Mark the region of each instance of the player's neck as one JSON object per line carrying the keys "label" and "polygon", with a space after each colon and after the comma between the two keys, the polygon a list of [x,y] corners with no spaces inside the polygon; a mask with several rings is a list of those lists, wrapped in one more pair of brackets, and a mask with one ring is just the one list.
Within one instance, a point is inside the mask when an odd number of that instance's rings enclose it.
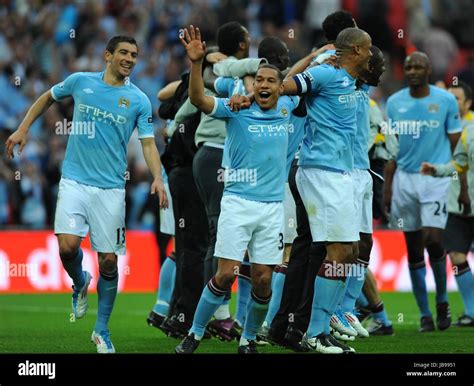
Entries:
{"label": "player's neck", "polygon": [[111,86],[116,87],[123,86],[125,82],[125,78],[120,78],[116,76],[108,69],[106,69],[104,73],[103,80],[105,83]]}
{"label": "player's neck", "polygon": [[426,85],[422,85],[414,87],[410,87],[410,95],[415,98],[422,98],[427,96],[431,93],[430,92],[429,84],[424,84]]}
{"label": "player's neck", "polygon": [[339,63],[340,67],[344,69],[351,77],[355,79],[359,76],[359,72],[357,68],[352,62],[350,58],[344,57],[341,55],[339,59]]}

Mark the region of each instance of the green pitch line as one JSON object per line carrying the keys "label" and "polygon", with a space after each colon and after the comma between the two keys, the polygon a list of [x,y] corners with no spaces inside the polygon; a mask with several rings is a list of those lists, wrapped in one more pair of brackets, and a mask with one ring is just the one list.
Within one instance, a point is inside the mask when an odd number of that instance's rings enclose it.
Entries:
{"label": "green pitch line", "polygon": [[[95,346],[89,341],[97,312],[97,295],[90,295],[90,307],[88,313],[84,318],[73,323],[70,322],[70,295],[0,295],[0,353],[95,353]],[[367,339],[358,339],[350,344],[360,353],[474,353],[474,346],[466,343],[474,341],[474,328],[464,328],[452,327],[446,331],[421,334],[417,332],[419,318],[413,294],[407,293],[386,293],[382,295],[389,315],[394,324],[395,335],[390,337],[371,337]],[[155,300],[155,294],[119,294],[110,323],[111,337],[117,351],[123,353],[171,353],[179,341],[165,336],[161,331],[147,326],[145,319]],[[197,352],[204,353],[236,353],[237,342],[221,342],[214,338],[202,342]],[[462,312],[462,302],[458,293],[449,293],[453,323]],[[260,353],[290,353],[291,351],[275,346],[258,347]],[[430,294],[431,310],[435,312],[434,294]],[[231,304],[231,309],[235,309],[235,295]]]}

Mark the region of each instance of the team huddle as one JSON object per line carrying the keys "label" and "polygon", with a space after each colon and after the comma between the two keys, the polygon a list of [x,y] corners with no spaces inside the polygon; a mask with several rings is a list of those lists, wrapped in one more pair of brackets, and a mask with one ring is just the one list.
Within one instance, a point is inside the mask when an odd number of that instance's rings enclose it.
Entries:
{"label": "team huddle", "polygon": [[[198,27],[185,28],[178,34],[190,62],[190,72],[160,91],[160,117],[170,120],[169,145],[161,160],[155,145],[150,100],[127,79],[137,59],[138,48],[134,38],[120,36],[110,39],[106,49],[106,70],[100,73],[75,73],[43,94],[32,106],[17,131],[7,141],[7,154],[12,157],[15,144],[24,148],[29,127],[53,103],[71,95],[74,99],[74,122],[93,122],[97,130],[94,138],[71,134],[65,154],[54,225],[63,266],[73,281],[72,311],[75,318],[84,318],[88,308],[87,294],[92,275],[82,270],[81,240],[90,232],[92,248],[98,252],[99,268],[97,321],[91,338],[100,353],[115,353],[108,326],[117,291],[117,256],[125,252],[125,198],[126,146],[136,126],[144,156],[154,179],[150,191],[159,195],[162,232],[175,236],[175,252],[162,263],[157,300],[146,322],[181,341],[174,350],[179,354],[193,353],[205,339],[215,336],[224,341],[238,341],[238,354],[255,354],[258,345],[275,344],[300,352],[309,351],[332,354],[356,352],[349,344],[355,339],[394,334],[369,265],[372,242],[374,187],[383,187],[383,205],[392,227],[404,232],[413,291],[421,316],[419,332],[435,331],[435,323],[428,302],[424,253],[426,247],[436,283],[436,327],[442,331],[452,325],[447,290],[446,258],[449,253],[465,310],[457,325],[474,327],[474,279],[466,257],[474,237],[469,199],[474,196],[469,169],[474,132],[470,108],[472,92],[462,81],[445,90],[429,84],[430,62],[425,53],[413,52],[405,59],[404,68],[408,85],[387,100],[386,118],[369,95],[370,87],[377,87],[385,70],[384,55],[347,12],[339,11],[327,16],[322,27],[328,41],[290,67],[288,48],[278,37],[265,37],[258,46],[258,58],[249,58],[250,33],[237,22],[226,23],[217,30],[217,47],[206,47]],[[234,280],[238,281],[235,318],[228,309]],[[372,170],[372,159],[383,160],[385,171]]]}

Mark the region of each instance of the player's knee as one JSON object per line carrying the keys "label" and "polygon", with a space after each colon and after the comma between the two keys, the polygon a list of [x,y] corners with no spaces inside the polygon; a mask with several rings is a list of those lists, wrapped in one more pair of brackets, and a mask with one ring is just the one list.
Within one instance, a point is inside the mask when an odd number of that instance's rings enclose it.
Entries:
{"label": "player's knee", "polygon": [[227,290],[230,290],[234,282],[236,276],[234,272],[235,271],[228,271],[218,270],[218,271],[215,276],[216,281],[220,288]]}
{"label": "player's knee", "polygon": [[439,259],[443,258],[445,255],[445,250],[441,242],[435,241],[432,242],[426,245],[426,248],[428,252],[430,259],[438,260]]}
{"label": "player's knee", "polygon": [[268,294],[271,289],[272,274],[272,270],[267,270],[269,271],[264,271],[252,274],[252,289],[253,287],[255,293],[264,296]]}
{"label": "player's knee", "polygon": [[463,253],[457,252],[450,252],[449,254],[452,265],[457,265],[465,263],[467,260],[467,255]]}
{"label": "player's knee", "polygon": [[74,259],[77,255],[79,247],[74,243],[73,243],[66,241],[60,241],[59,244],[59,252],[61,260],[69,260]]}
{"label": "player's knee", "polygon": [[99,270],[101,273],[108,274],[113,274],[117,272],[117,256],[114,254],[99,254]]}

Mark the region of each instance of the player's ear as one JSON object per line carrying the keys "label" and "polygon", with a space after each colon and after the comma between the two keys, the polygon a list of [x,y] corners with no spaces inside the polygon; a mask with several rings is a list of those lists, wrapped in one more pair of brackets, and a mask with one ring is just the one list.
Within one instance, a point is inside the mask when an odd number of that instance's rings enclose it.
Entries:
{"label": "player's ear", "polygon": [[108,63],[112,62],[111,61],[112,53],[109,52],[111,51],[106,50],[104,54],[105,61]]}
{"label": "player's ear", "polygon": [[278,90],[280,95],[282,94],[284,90],[283,81],[280,81],[279,89]]}

